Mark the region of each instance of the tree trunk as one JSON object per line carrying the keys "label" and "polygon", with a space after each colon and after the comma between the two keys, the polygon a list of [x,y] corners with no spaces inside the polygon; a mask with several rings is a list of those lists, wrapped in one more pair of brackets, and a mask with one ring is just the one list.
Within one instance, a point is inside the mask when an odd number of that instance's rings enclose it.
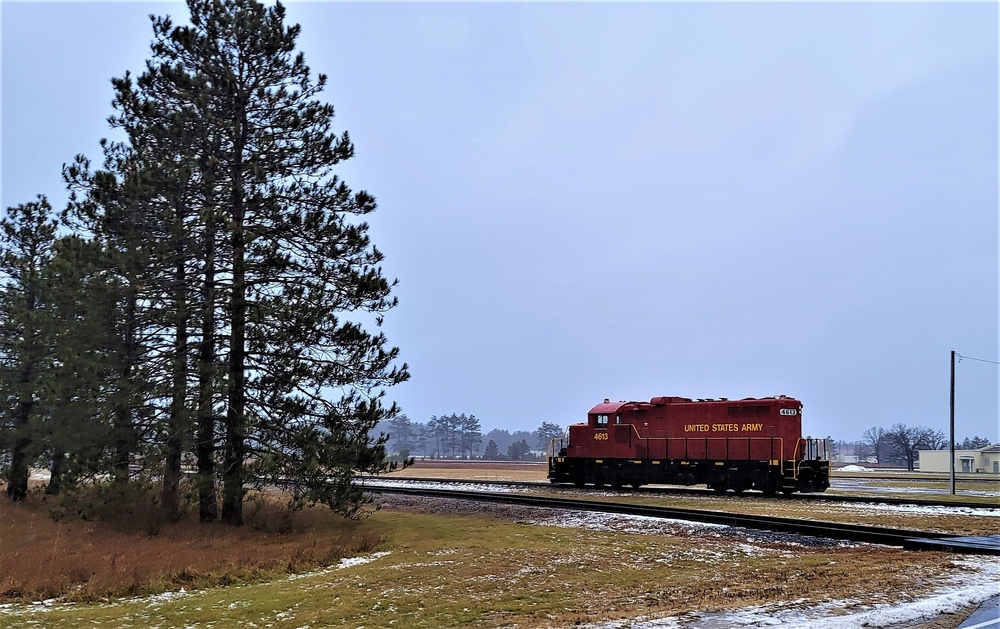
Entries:
{"label": "tree trunk", "polygon": [[50,469],[50,478],[45,490],[46,495],[56,495],[61,492],[62,478],[64,471],[66,459],[66,453],[60,449],[53,451],[52,462]]}
{"label": "tree trunk", "polygon": [[[231,236],[233,261],[232,274],[231,323],[229,366],[229,389],[226,425],[226,441],[223,484],[222,520],[233,525],[243,525],[242,505],[245,446],[245,337],[246,315],[245,240],[244,228],[245,214],[243,194],[242,161],[243,137],[240,133],[234,148],[235,160],[232,183],[232,211]],[[245,127],[245,121],[239,128]]]}
{"label": "tree trunk", "polygon": [[198,488],[199,496],[199,518],[201,522],[213,522],[218,516],[218,508],[214,474],[214,440],[215,424],[213,404],[213,392],[215,380],[214,357],[215,329],[215,256],[214,252],[215,224],[210,202],[206,218],[206,232],[204,249],[205,259],[205,274],[203,291],[202,330],[199,360],[198,440],[197,445]]}
{"label": "tree trunk", "polygon": [[181,475],[181,464],[184,435],[188,429],[185,417],[185,405],[187,378],[187,310],[185,290],[186,283],[184,250],[182,233],[183,225],[178,211],[174,251],[176,257],[174,278],[175,286],[175,302],[176,316],[172,386],[172,396],[170,409],[161,501],[164,513],[169,520],[176,520],[180,517],[179,498],[179,487]]}
{"label": "tree trunk", "polygon": [[[33,403],[31,400],[20,400],[15,421],[16,437],[11,457],[11,463],[8,475],[7,495],[14,501],[20,501],[26,498],[28,488],[29,470],[28,465],[29,461],[27,452],[31,439],[27,436],[28,424]],[[26,383],[25,377],[30,379],[30,368],[26,366],[22,371],[22,384]]]}
{"label": "tree trunk", "polygon": [[120,372],[120,385],[126,394],[120,399],[114,412],[113,427],[114,435],[114,457],[112,465],[112,475],[115,482],[124,482],[128,480],[131,451],[131,436],[133,427],[131,415],[138,402],[134,398],[133,366],[136,362],[135,336],[137,327],[136,312],[138,299],[135,287],[137,280],[131,277],[125,305],[125,327],[122,351],[122,362]]}
{"label": "tree trunk", "polygon": [[[28,451],[31,441],[28,433],[30,417],[34,403],[31,388],[33,377],[33,364],[36,343],[35,332],[29,327],[23,332],[26,343],[19,381],[21,386],[20,397],[14,419],[15,437],[8,477],[7,495],[14,501],[21,501],[26,498],[28,489],[29,469]],[[29,286],[26,292],[26,312],[31,313],[36,310],[36,293]]]}

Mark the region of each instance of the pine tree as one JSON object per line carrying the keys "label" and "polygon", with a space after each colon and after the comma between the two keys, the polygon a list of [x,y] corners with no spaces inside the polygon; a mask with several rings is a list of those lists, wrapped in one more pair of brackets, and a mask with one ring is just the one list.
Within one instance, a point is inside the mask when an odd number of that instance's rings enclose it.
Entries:
{"label": "pine tree", "polygon": [[178,517],[182,457],[192,441],[194,408],[200,401],[200,392],[196,392],[192,372],[191,342],[199,291],[192,289],[198,258],[195,250],[203,227],[201,202],[212,195],[203,181],[204,174],[199,170],[198,149],[202,148],[204,122],[198,111],[188,105],[189,90],[183,89],[187,75],[150,64],[134,87],[129,75],[114,81],[118,115],[111,118],[112,124],[127,131],[132,150],[142,159],[142,184],[150,193],[147,200],[151,220],[161,229],[164,236],[154,276],[159,287],[160,301],[157,321],[171,345],[161,351],[169,360],[165,422],[161,422],[163,463],[161,502],[166,516],[172,520]]}
{"label": "pine tree", "polygon": [[399,414],[388,422],[389,436],[393,444],[393,448],[395,452],[401,452],[404,450],[413,450],[415,443],[415,435],[413,423],[405,414]]}
{"label": "pine tree", "polygon": [[128,481],[133,461],[155,459],[152,435],[157,433],[159,411],[164,394],[164,360],[170,353],[162,351],[163,329],[159,314],[162,298],[158,276],[162,267],[164,232],[154,210],[155,193],[148,184],[149,172],[140,155],[127,144],[102,141],[104,152],[103,168],[92,172],[89,161],[81,155],[63,171],[71,192],[70,203],[63,220],[77,233],[93,239],[101,251],[99,272],[106,278],[108,308],[105,321],[108,367],[98,422],[108,425],[108,440],[103,467],[117,483]]}
{"label": "pine tree", "polygon": [[7,476],[7,494],[14,501],[23,500],[27,496],[30,462],[42,451],[38,402],[41,397],[46,373],[51,365],[51,357],[45,338],[51,328],[47,320],[44,278],[52,259],[57,223],[52,217],[52,209],[46,198],[40,195],[37,201],[8,208],[6,217],[0,220],[0,272],[3,282],[0,295],[0,398],[3,402],[0,444],[9,453],[10,465]]}
{"label": "pine tree", "polygon": [[527,458],[530,453],[530,447],[527,442],[528,441],[522,439],[522,440],[512,442],[508,447],[507,453],[509,458],[512,460],[522,460]]}
{"label": "pine tree", "polygon": [[45,492],[56,495],[66,483],[73,484],[81,476],[91,476],[102,471],[101,454],[108,443],[110,434],[107,426],[99,422],[104,386],[110,375],[107,349],[111,342],[106,324],[111,306],[109,288],[103,273],[100,246],[71,234],[54,242],[54,256],[45,273],[45,286],[49,324],[45,342],[51,352],[52,364],[47,371],[40,402],[43,420],[43,433],[41,440],[50,459],[50,479]]}
{"label": "pine tree", "polygon": [[551,439],[564,436],[564,432],[561,427],[557,424],[549,422],[543,422],[537,430],[538,435],[537,442],[537,448],[540,450],[546,450],[548,447]]}
{"label": "pine tree", "polygon": [[974,450],[988,447],[992,444],[988,438],[977,436],[971,438],[967,437],[960,442],[956,442],[956,449],[967,450]]}
{"label": "pine tree", "polygon": [[[222,519],[240,524],[245,483],[281,478],[303,502],[322,502],[349,516],[361,510],[364,495],[350,483],[356,470],[375,472],[385,469],[384,438],[369,442],[368,430],[382,419],[396,415],[396,406],[382,407],[383,389],[408,378],[406,366],[394,367],[397,349],[386,347],[385,335],[368,333],[360,323],[367,319],[379,326],[382,314],[396,304],[378,265],[383,256],[368,240],[367,224],[353,218],[373,212],[376,200],[365,192],[352,192],[333,172],[333,167],[354,154],[347,132],[337,136],[332,130],[333,107],[315,99],[325,86],[325,75],[313,81],[301,53],[292,56],[300,27],[284,25],[285,10],[279,3],[269,9],[252,0],[190,0],[191,26],[174,27],[169,18],[154,19],[154,59],[147,63],[147,75],[156,74],[156,81],[139,78],[139,99],[152,99],[152,89],[172,84],[180,105],[199,114],[193,137],[215,144],[210,157],[212,173],[200,176],[221,217],[220,240],[227,248],[226,260],[215,259],[214,273],[226,276],[225,301],[217,312],[228,331]],[[326,399],[335,390],[342,391],[338,399]],[[352,319],[350,313],[370,314]],[[199,395],[199,418],[204,399]],[[203,334],[201,350],[208,348]]]}
{"label": "pine tree", "polygon": [[[66,177],[86,194],[76,213],[113,253],[111,270],[121,278],[123,297],[122,379],[125,383],[142,368],[156,376],[141,387],[127,387],[139,395],[123,398],[117,423],[123,426],[128,412],[147,445],[146,464],[163,459],[161,504],[168,519],[178,517],[182,458],[194,440],[194,416],[208,412],[207,448],[199,444],[200,468],[208,468],[208,482],[200,483],[202,520],[215,519],[215,505],[212,455],[214,436],[213,391],[217,389],[215,371],[199,362],[195,375],[193,330],[198,326],[197,315],[204,315],[198,361],[214,361],[215,295],[207,293],[208,305],[197,303],[207,292],[192,281],[199,271],[199,246],[208,262],[203,264],[211,284],[214,260],[214,238],[215,217],[204,200],[212,198],[212,184],[205,181],[212,169],[201,167],[209,157],[202,143],[203,116],[187,107],[189,90],[179,90],[151,65],[135,85],[129,74],[114,80],[116,114],[108,120],[126,133],[127,143],[105,145],[105,170],[91,175],[82,158]],[[117,467],[120,471],[130,457],[122,452]],[[142,241],[133,237],[138,226],[142,226]],[[211,351],[205,356],[206,338]]]}
{"label": "pine tree", "polygon": [[458,420],[461,437],[460,438],[462,453],[471,457],[474,452],[478,452],[482,441],[481,421],[473,415],[466,416],[464,413],[459,416]]}
{"label": "pine tree", "polygon": [[197,459],[200,520],[210,522],[218,516],[215,476],[216,430],[222,375],[217,365],[225,356],[225,345],[220,338],[220,326],[227,323],[218,311],[226,306],[221,300],[226,287],[218,278],[230,262],[220,226],[227,220],[221,204],[227,196],[227,172],[219,158],[228,139],[226,125],[219,125],[219,99],[214,98],[209,77],[197,72],[205,60],[194,57],[200,50],[179,48],[171,39],[190,30],[175,30],[169,17],[153,19],[153,58],[147,62],[146,70],[133,84],[128,75],[115,81],[118,115],[112,122],[128,131],[131,143],[154,165],[155,181],[148,182],[166,204],[160,218],[166,222],[169,235],[172,301],[166,310],[174,338],[169,430],[167,434],[163,499],[169,511],[175,510],[181,450],[191,429],[190,417],[196,417],[195,454]]}

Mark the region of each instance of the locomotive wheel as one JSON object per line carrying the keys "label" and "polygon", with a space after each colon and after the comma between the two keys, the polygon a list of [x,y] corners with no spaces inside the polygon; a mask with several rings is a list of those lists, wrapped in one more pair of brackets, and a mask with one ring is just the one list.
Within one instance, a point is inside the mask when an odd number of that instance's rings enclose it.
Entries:
{"label": "locomotive wheel", "polygon": [[633,482],[630,484],[633,489],[638,489],[641,487],[642,483],[635,481],[637,482]]}
{"label": "locomotive wheel", "polygon": [[717,495],[725,494],[730,487],[732,478],[725,472],[718,472],[720,473],[713,474],[711,482],[712,488]]}

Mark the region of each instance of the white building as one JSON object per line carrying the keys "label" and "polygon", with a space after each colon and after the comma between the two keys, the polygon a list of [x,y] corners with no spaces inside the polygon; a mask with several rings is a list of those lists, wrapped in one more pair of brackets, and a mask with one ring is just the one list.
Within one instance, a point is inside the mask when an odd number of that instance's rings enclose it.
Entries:
{"label": "white building", "polygon": [[[975,450],[955,450],[955,464],[954,468],[957,473],[1000,473],[1000,445],[994,445]],[[949,472],[949,450],[919,450],[919,467],[920,471],[943,472]]]}

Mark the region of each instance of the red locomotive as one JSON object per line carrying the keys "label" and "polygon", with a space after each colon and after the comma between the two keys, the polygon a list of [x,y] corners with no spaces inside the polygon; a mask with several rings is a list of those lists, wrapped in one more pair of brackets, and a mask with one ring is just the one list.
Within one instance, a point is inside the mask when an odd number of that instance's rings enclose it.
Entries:
{"label": "red locomotive", "polygon": [[829,447],[826,439],[803,438],[801,428],[802,406],[799,400],[783,396],[764,398],[699,400],[677,397],[654,397],[648,402],[611,402],[606,399],[588,412],[587,423],[569,426],[568,439],[555,438],[550,445],[548,477],[552,483],[572,483],[581,488],[584,484],[638,487],[647,484],[706,484],[720,494],[730,490],[738,493],[754,488],[765,493],[821,492],[829,487]]}

